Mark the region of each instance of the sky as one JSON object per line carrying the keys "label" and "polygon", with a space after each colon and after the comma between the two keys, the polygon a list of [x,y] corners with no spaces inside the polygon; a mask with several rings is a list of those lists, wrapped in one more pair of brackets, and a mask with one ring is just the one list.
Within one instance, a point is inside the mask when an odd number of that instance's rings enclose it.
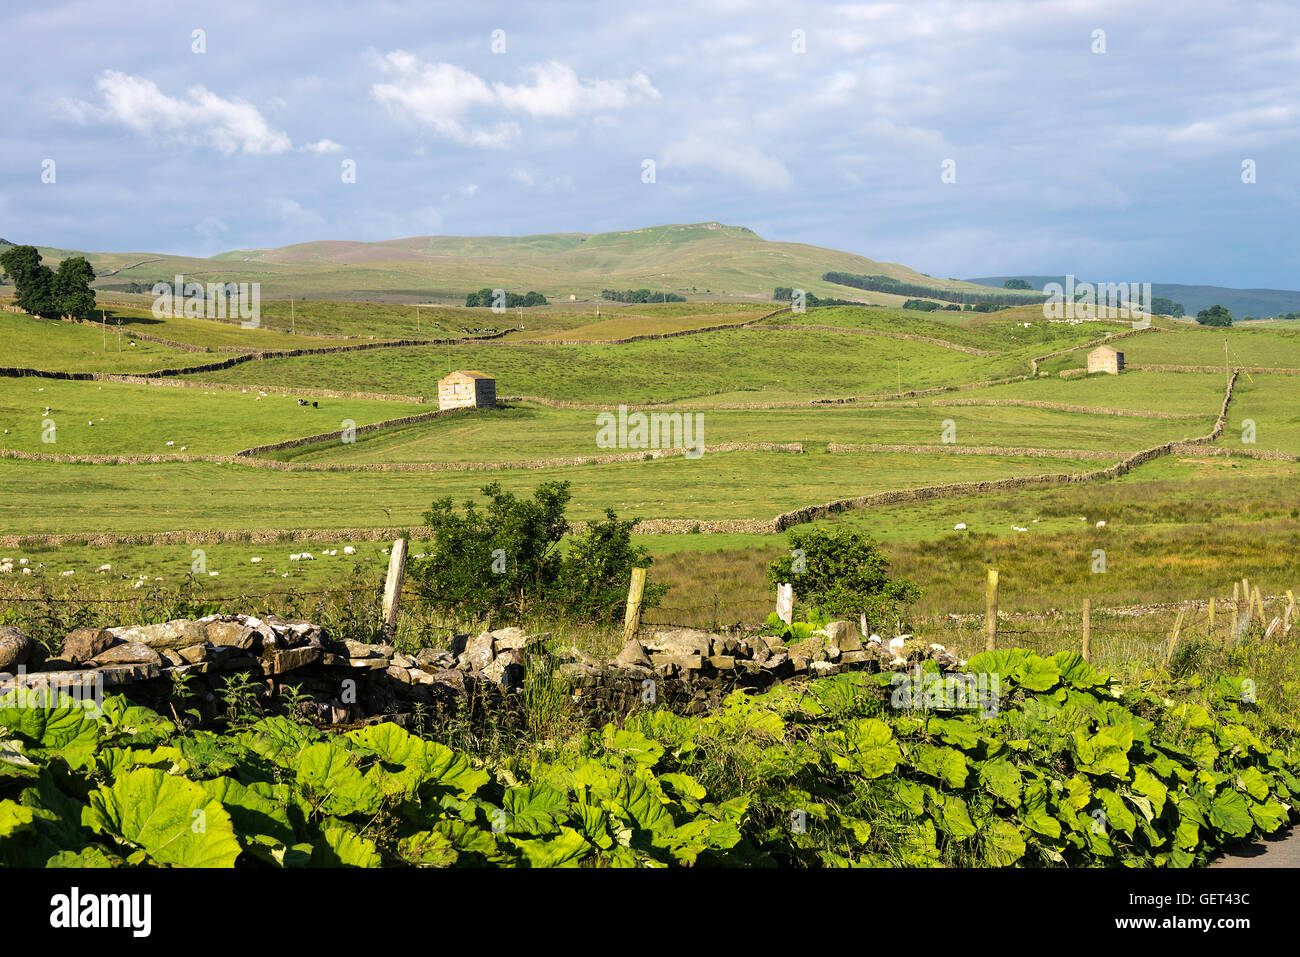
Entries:
{"label": "sky", "polygon": [[1292,3],[1101,0],[912,0],[903,3],[571,2],[379,3],[103,0],[25,4],[0,0],[0,52],[10,91],[0,123],[0,236],[13,242],[98,251],[141,251],[196,255],[325,239],[378,240],[417,235],[515,235],[619,230],[668,223],[716,221],[749,227],[766,239],[824,245],[946,277],[1069,273],[1098,279],[1300,288],[1298,113],[1300,86],[1300,5]]}

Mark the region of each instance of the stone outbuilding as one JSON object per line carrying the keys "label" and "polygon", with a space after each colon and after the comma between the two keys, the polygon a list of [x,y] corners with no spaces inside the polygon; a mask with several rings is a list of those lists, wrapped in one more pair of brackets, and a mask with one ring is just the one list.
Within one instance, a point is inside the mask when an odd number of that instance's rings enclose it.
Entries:
{"label": "stone outbuilding", "polygon": [[1088,374],[1097,373],[1118,374],[1124,370],[1125,366],[1124,353],[1103,344],[1087,354],[1087,370]]}
{"label": "stone outbuilding", "polygon": [[459,408],[492,408],[496,407],[495,378],[478,371],[469,370],[453,372],[438,381],[439,410]]}

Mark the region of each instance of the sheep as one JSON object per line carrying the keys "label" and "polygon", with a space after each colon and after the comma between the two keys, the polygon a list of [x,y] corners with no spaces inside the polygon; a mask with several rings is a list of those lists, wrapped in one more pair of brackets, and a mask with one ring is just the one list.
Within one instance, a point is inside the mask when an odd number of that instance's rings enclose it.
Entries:
{"label": "sheep", "polygon": [[98,567],[97,570],[99,572],[108,572],[112,570],[111,564],[105,564]]}
{"label": "sheep", "polygon": [[72,570],[67,570],[60,573],[61,577],[65,577],[72,576],[75,572]]}
{"label": "sheep", "polygon": [[1105,527],[1107,523],[1103,520],[1101,520],[1096,522],[1095,527],[1100,528]]}
{"label": "sheep", "polygon": [[354,546],[349,545],[345,546],[343,550],[345,555],[350,555],[355,554],[356,550]]}
{"label": "sheep", "polygon": [[19,565],[24,566],[29,565],[29,559],[25,557],[19,559]]}
{"label": "sheep", "polygon": [[262,560],[261,557],[250,557],[250,563],[255,564],[261,563]]}
{"label": "sheep", "polygon": [[302,557],[300,553],[294,553],[289,556],[290,561],[299,561]]}
{"label": "sheep", "polygon": [[301,560],[314,560],[314,556],[309,552],[303,552],[300,556]]}
{"label": "sheep", "polygon": [[954,526],[954,531],[963,531],[967,529],[967,525],[963,522],[964,523],[959,523]]}

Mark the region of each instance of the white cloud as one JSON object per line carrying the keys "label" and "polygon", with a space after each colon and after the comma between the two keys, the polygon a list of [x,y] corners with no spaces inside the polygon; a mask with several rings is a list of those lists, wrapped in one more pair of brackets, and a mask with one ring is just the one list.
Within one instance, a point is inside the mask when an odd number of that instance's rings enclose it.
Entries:
{"label": "white cloud", "polygon": [[673,166],[711,170],[733,179],[739,180],[761,190],[785,189],[791,185],[792,177],[782,162],[765,154],[755,146],[727,141],[722,142],[716,137],[697,136],[690,136],[667,147],[664,151],[659,165],[665,168]]}
{"label": "white cloud", "polygon": [[305,151],[319,154],[334,153],[341,151],[343,149],[342,145],[326,138],[306,144],[301,148]]}
{"label": "white cloud", "polygon": [[644,73],[638,72],[627,80],[580,80],[571,68],[555,61],[531,68],[535,78],[533,83],[514,86],[498,83],[494,88],[502,104],[509,109],[521,110],[534,116],[569,117],[582,113],[622,109],[639,101],[660,99],[660,95]]}
{"label": "white cloud", "polygon": [[96,87],[103,98],[100,106],[80,101],[63,103],[67,113],[79,121],[93,119],[120,124],[144,136],[165,139],[192,145],[209,143],[226,155],[241,151],[250,154],[279,154],[293,147],[290,138],[283,132],[272,128],[256,107],[242,100],[223,98],[201,86],[190,87],[185,98],[172,97],[162,92],[152,81],[113,70],[104,70],[96,79]]}
{"label": "white cloud", "polygon": [[572,192],[576,189],[573,178],[569,174],[550,175],[540,174],[524,168],[513,168],[508,171],[511,178],[520,184],[532,190],[543,193],[562,192]]}
{"label": "white cloud", "polygon": [[391,80],[371,86],[371,95],[394,115],[409,118],[431,128],[440,137],[466,145],[491,148],[507,146],[521,135],[518,122],[501,119],[474,122],[469,115],[491,111],[517,111],[536,117],[555,118],[622,109],[639,102],[658,99],[660,94],[642,72],[624,80],[581,80],[571,68],[555,61],[532,67],[533,82],[514,85],[503,83],[489,84],[479,76],[456,65],[442,62],[427,63],[400,49],[383,56],[378,63]]}

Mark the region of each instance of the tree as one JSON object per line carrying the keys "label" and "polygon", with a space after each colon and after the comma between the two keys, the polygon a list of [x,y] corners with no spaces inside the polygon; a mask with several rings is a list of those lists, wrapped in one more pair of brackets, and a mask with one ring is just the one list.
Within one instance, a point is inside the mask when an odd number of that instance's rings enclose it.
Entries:
{"label": "tree", "polygon": [[89,285],[95,278],[95,273],[89,262],[83,257],[69,257],[62,261],[54,275],[53,286],[59,314],[87,320],[92,314],[95,307],[95,294]]}
{"label": "tree", "polygon": [[1209,326],[1227,327],[1233,324],[1231,312],[1221,305],[1216,304],[1206,309],[1200,310],[1197,314],[1196,319],[1197,323]]}
{"label": "tree", "polygon": [[1185,315],[1185,309],[1182,303],[1173,300],[1165,297],[1154,296],[1152,299],[1151,308],[1152,313],[1158,315],[1164,315],[1174,317],[1181,317]]}
{"label": "tree", "polygon": [[[605,520],[591,523],[584,534],[576,538],[566,553],[561,547],[569,529],[564,513],[571,497],[569,482],[543,482],[526,498],[518,498],[495,482],[480,489],[489,501],[481,512],[473,500],[466,500],[463,513],[457,511],[450,498],[435,500],[424,517],[434,536],[427,558],[413,561],[410,574],[418,594],[432,607],[466,621],[521,618],[531,610],[586,620],[610,620],[622,612],[620,606],[627,593],[632,567],[651,564],[645,549],[631,546],[630,531],[636,519],[621,523],[609,509]],[[643,606],[655,605],[668,586],[647,586]]]}
{"label": "tree", "polygon": [[1031,290],[1033,288],[1029,282],[1023,279],[1014,278],[1004,281],[1004,288],[1014,290]]}
{"label": "tree", "polygon": [[32,246],[10,246],[0,256],[0,265],[15,283],[16,303],[20,308],[37,315],[67,315],[85,319],[94,311],[95,295],[90,286],[95,277],[94,270],[84,257],[70,257],[61,262],[57,274],[42,263],[38,250]]}
{"label": "tree", "polygon": [[[564,559],[564,566],[561,574],[563,605],[570,615],[582,621],[605,622],[614,621],[624,613],[632,567],[648,567],[652,560],[644,547],[631,545],[631,532],[636,520],[619,520],[613,509],[606,508],[604,520],[589,523],[585,532],[573,540]],[[669,585],[647,583],[643,592],[642,607],[654,607],[668,590]]]}
{"label": "tree", "polygon": [[791,531],[788,541],[791,553],[773,561],[767,570],[770,584],[791,583],[796,597],[826,614],[852,619],[865,613],[870,629],[898,622],[903,608],[919,599],[922,591],[907,579],[891,580],[888,576],[889,563],[871,535],[841,526],[831,528]]}

